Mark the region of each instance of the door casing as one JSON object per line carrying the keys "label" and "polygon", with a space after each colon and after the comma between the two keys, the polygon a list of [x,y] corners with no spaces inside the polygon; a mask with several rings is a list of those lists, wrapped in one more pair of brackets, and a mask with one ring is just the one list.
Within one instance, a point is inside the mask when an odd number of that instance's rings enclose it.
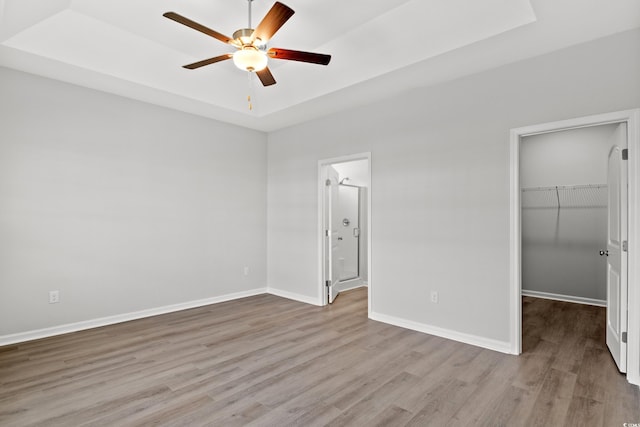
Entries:
{"label": "door casing", "polygon": [[519,355],[522,351],[521,259],[521,213],[520,190],[520,144],[523,137],[532,135],[607,124],[627,123],[627,145],[629,154],[627,167],[628,179],[628,293],[627,381],[640,386],[640,252],[640,109],[633,109],[535,125],[512,129],[510,133],[510,307],[510,341],[511,353]]}

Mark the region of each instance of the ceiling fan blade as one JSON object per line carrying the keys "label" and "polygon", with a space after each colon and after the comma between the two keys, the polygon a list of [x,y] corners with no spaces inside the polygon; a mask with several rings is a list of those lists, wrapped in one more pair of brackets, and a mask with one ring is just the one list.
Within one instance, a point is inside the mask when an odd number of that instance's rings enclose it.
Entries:
{"label": "ceiling fan blade", "polygon": [[225,43],[233,45],[237,47],[237,42],[229,37],[209,28],[190,19],[178,14],[174,12],[165,12],[163,16],[184,25],[217,39]]}
{"label": "ceiling fan blade", "polygon": [[275,84],[276,82],[268,67],[260,71],[255,72],[258,76],[264,87],[265,86],[269,86]]}
{"label": "ceiling fan blade", "polygon": [[211,58],[207,59],[190,64],[184,65],[183,68],[190,69],[195,69],[208,65],[225,60],[229,59],[233,57],[233,54],[229,53],[221,55]]}
{"label": "ceiling fan blade", "polygon": [[287,6],[279,2],[276,2],[258,25],[252,34],[252,40],[259,39],[265,44],[282,26],[295,12]]}
{"label": "ceiling fan blade", "polygon": [[297,61],[317,64],[324,65],[328,65],[331,59],[331,55],[321,54],[316,53],[293,50],[284,49],[278,48],[270,48],[267,53],[271,57],[277,59],[292,60]]}

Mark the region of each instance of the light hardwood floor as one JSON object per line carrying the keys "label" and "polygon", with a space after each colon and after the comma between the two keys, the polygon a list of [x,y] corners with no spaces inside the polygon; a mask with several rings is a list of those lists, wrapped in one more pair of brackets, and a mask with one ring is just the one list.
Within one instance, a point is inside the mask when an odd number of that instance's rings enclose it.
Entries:
{"label": "light hardwood floor", "polygon": [[640,392],[617,372],[604,344],[604,309],[531,298],[524,298],[524,353],[519,358],[368,320],[366,290],[360,289],[342,294],[333,306],[320,308],[269,295],[264,295],[16,345],[0,347],[0,425],[5,426],[109,426],[154,425],[350,426],[459,425],[621,426],[626,422],[640,422]]}

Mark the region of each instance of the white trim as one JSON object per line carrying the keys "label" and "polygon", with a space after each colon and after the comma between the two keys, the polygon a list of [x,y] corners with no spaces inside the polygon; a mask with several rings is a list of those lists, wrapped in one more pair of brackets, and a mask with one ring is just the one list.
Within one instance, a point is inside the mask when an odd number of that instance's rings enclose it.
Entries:
{"label": "white trim", "polygon": [[565,295],[545,292],[525,290],[520,291],[522,296],[526,296],[545,299],[567,302],[588,305],[598,306],[602,307],[606,307],[608,301],[602,300],[582,297]]}
{"label": "white trim", "polygon": [[510,276],[511,280],[510,293],[510,321],[511,353],[518,355],[522,353],[522,336],[521,277],[521,232],[520,209],[521,205],[520,194],[519,164],[520,150],[520,134],[515,130],[511,130],[510,135],[510,245]]}
{"label": "white trim", "polygon": [[253,296],[267,293],[267,288],[259,288],[251,290],[198,300],[138,311],[72,323],[8,335],[0,336],[0,346],[18,343],[60,335],[129,321],[195,308],[218,303]]}
{"label": "white trim", "polygon": [[271,287],[267,287],[267,293],[292,300],[317,306],[321,306],[320,305],[317,298],[291,292],[278,289]]}
{"label": "white trim", "polygon": [[627,378],[632,384],[640,385],[640,109],[629,111],[627,122],[629,158],[627,167],[628,179],[628,278],[628,307],[633,307],[628,313],[627,373]]}
{"label": "white trim", "polygon": [[367,287],[367,283],[365,282],[360,278],[355,278],[344,282],[340,282],[339,286],[339,290],[340,292],[344,292],[362,287]]}
{"label": "white trim", "polygon": [[491,350],[509,354],[511,353],[511,346],[509,342],[494,340],[479,336],[459,332],[430,325],[378,313],[372,312],[370,318],[374,320],[404,328],[436,336],[471,345]]}
{"label": "white trim", "polygon": [[522,330],[521,307],[521,235],[519,165],[520,139],[525,136],[564,130],[615,123],[627,123],[628,137],[627,145],[630,155],[628,161],[628,303],[627,381],[640,386],[640,223],[640,109],[633,109],[578,118],[512,129],[510,133],[510,279],[510,327],[511,335],[510,344],[512,352],[520,355]]}
{"label": "white trim", "polygon": [[332,158],[319,160],[318,163],[318,176],[317,180],[318,186],[317,201],[317,207],[318,211],[317,218],[318,224],[317,233],[318,239],[317,243],[318,255],[318,276],[319,304],[315,305],[326,305],[328,304],[325,286],[324,256],[325,252],[324,244],[325,244],[323,223],[324,209],[324,196],[325,184],[324,180],[326,167],[333,164],[361,160],[367,160],[368,167],[367,176],[367,187],[368,191],[367,198],[367,257],[368,285],[369,289],[368,294],[368,317],[371,318],[372,312],[372,296],[373,292],[372,267],[372,252],[371,248],[372,244],[372,195],[371,152],[366,152],[355,154]]}

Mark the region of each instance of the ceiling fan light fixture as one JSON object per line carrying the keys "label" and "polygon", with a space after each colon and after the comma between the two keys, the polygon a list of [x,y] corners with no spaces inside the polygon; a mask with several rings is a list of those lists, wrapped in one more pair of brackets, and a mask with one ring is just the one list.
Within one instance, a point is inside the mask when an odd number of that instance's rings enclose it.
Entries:
{"label": "ceiling fan light fixture", "polygon": [[233,38],[227,36],[174,12],[165,12],[163,16],[218,40],[237,49],[236,53],[227,53],[186,65],[182,67],[191,70],[226,60],[232,59],[236,66],[243,71],[255,72],[264,87],[274,85],[276,81],[267,65],[269,58],[302,62],[323,65],[328,65],[331,59],[331,55],[278,48],[267,48],[267,44],[274,35],[294,13],[292,9],[277,0],[258,25],[253,30],[251,22],[251,3],[255,0],[248,0],[249,16],[247,28],[240,29],[233,33]]}
{"label": "ceiling fan light fixture", "polygon": [[252,46],[246,46],[232,54],[234,63],[239,69],[252,72],[257,72],[267,68],[268,59],[266,54]]}

